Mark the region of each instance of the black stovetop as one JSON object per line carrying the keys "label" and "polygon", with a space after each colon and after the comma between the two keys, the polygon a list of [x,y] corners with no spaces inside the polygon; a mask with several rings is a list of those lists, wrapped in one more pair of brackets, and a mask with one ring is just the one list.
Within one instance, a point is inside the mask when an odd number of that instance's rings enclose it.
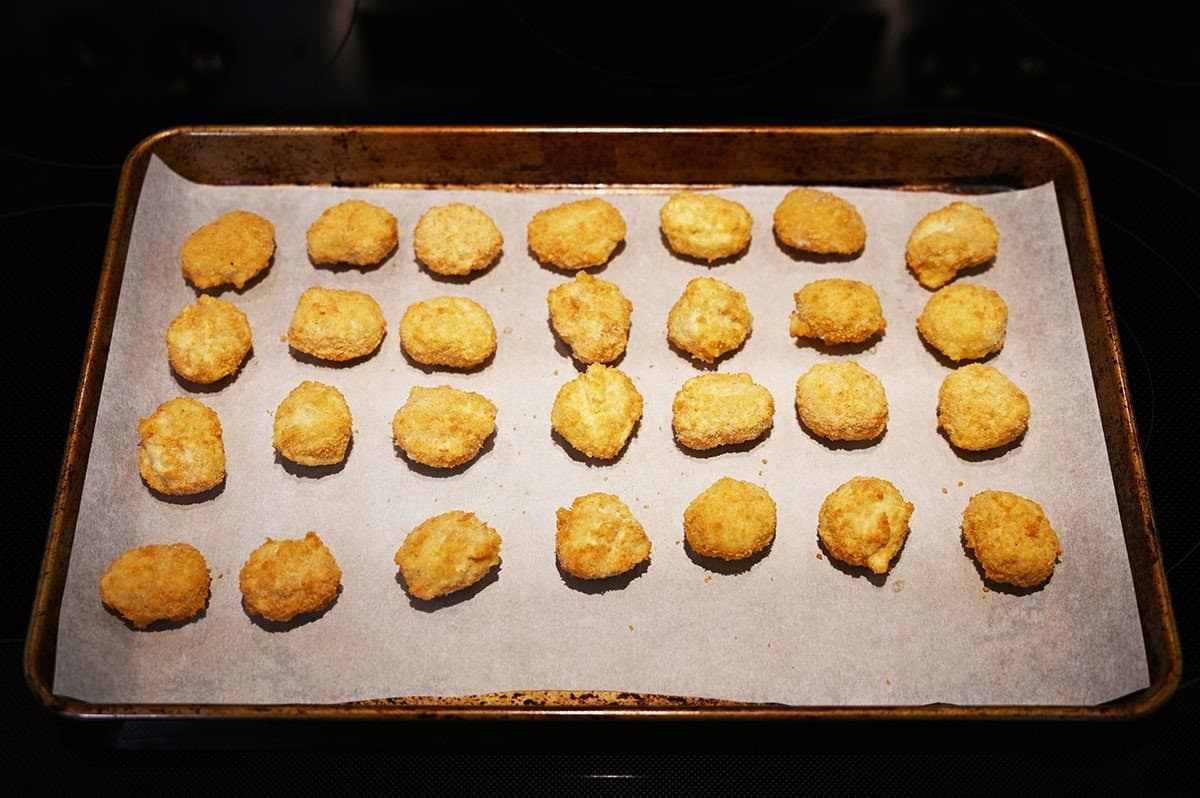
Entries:
{"label": "black stovetop", "polygon": [[1133,789],[1187,761],[1200,707],[1193,668],[1166,709],[1142,722],[1119,724],[876,724],[757,727],[568,725],[520,727],[135,723],[116,725],[60,723],[35,705],[19,679],[20,655],[121,161],[140,139],[162,128],[184,124],[822,124],[1023,125],[1058,133],[1079,152],[1089,174],[1169,580],[1186,656],[1199,634],[1200,540],[1187,508],[1197,485],[1192,323],[1200,316],[1200,277],[1192,264],[1200,245],[1200,158],[1188,115],[1200,99],[1200,54],[1184,22],[1141,3],[1136,13],[1022,3],[860,2],[798,5],[786,12],[741,3],[719,19],[699,7],[683,15],[654,14],[652,8],[543,10],[520,4],[495,4],[483,10],[403,2],[46,2],[2,10],[0,54],[7,122],[0,130],[0,164],[6,177],[0,204],[0,236],[8,256],[2,363],[11,415],[4,431],[3,483],[11,490],[0,564],[9,599],[0,608],[9,751],[55,780],[116,792],[170,780],[198,791],[227,783],[225,768],[235,768],[246,785],[315,791],[347,779],[369,789],[422,780],[456,790],[531,782],[613,792],[671,784],[772,793],[795,777],[816,789],[988,783]]}

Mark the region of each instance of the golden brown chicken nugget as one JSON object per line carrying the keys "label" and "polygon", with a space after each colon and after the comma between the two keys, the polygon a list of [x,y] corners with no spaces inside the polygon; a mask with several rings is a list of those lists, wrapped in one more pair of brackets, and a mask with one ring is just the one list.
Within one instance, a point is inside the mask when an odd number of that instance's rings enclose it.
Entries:
{"label": "golden brown chicken nugget", "polygon": [[602,579],[626,573],[649,558],[652,544],[642,525],[634,517],[626,504],[615,495],[596,492],[575,498],[570,508],[558,508],[556,512],[557,525],[556,552],[559,564],[567,573],[582,579]]}
{"label": "golden brown chicken nugget", "polygon": [[186,543],[148,545],[128,550],[113,560],[99,581],[101,602],[140,630],[158,621],[180,622],[193,618],[206,607],[210,593],[210,574],[205,559],[197,549]]}
{"label": "golden brown chicken nugget", "polygon": [[691,280],[669,312],[667,330],[668,340],[677,347],[703,362],[712,363],[724,355],[741,347],[749,336],[753,320],[744,295],[728,284],[714,278],[700,277]]}
{"label": "golden brown chicken nugget", "polygon": [[903,546],[909,531],[909,520],[914,509],[890,481],[872,477],[855,477],[830,493],[819,510],[818,535],[830,555],[847,564],[866,567],[876,574],[884,574],[890,569],[892,560]]}
{"label": "golden brown chicken nugget", "polygon": [[796,309],[790,316],[790,333],[793,337],[818,339],[827,344],[861,343],[885,331],[886,325],[879,297],[871,285],[855,280],[833,278],[813,281],[794,294]]}
{"label": "golden brown chicken nugget", "polygon": [[748,373],[701,374],[686,381],[673,398],[673,432],[680,444],[694,450],[703,450],[755,440],[773,426],[774,399],[766,388],[754,382]]}
{"label": "golden brown chicken nugget", "polygon": [[138,463],[140,474],[150,488],[159,493],[169,495],[187,495],[201,493],[219,485],[225,477],[225,458],[220,421],[215,411],[195,399],[181,397],[162,403],[150,417],[140,420],[137,429],[140,439]]}
{"label": "golden brown chicken nugget", "polygon": [[386,323],[379,305],[371,295],[357,291],[312,287],[305,290],[299,298],[288,329],[288,342],[293,349],[319,359],[342,362],[369,355],[379,347],[386,331]]}
{"label": "golden brown chicken nugget", "polygon": [[820,254],[850,255],[863,250],[866,240],[866,229],[863,219],[853,204],[831,193],[809,188],[797,188],[787,193],[774,212],[774,230],[780,241],[788,246],[802,251]]}
{"label": "golden brown chicken nugget", "polygon": [[877,376],[853,361],[816,364],[798,379],[795,390],[797,411],[804,426],[814,434],[832,441],[865,441],[877,439],[883,432],[887,424],[889,412],[885,389]]}
{"label": "golden brown chicken nugget", "polygon": [[689,504],[684,513],[684,529],[687,542],[697,554],[731,561],[747,558],[766,548],[774,539],[777,521],[777,509],[774,501],[765,489],[752,483],[725,477],[720,479],[700,494]]}
{"label": "golden brown chicken nugget", "polygon": [[287,622],[299,615],[323,611],[331,605],[340,592],[342,572],[331,552],[315,532],[309,530],[304,538],[275,540],[268,537],[263,544],[252,552],[238,575],[246,611],[268,621]]}
{"label": "golden brown chicken nugget", "polygon": [[306,236],[308,255],[315,264],[368,267],[380,264],[398,245],[397,218],[384,208],[359,200],[347,200],[325,210],[308,228]]}
{"label": "golden brown chicken nugget", "polygon": [[431,271],[444,275],[462,276],[489,267],[500,254],[504,240],[502,234],[488,215],[476,207],[460,203],[430,208],[419,220],[413,234],[415,256]]}
{"label": "golden brown chicken nugget", "polygon": [[660,225],[672,251],[685,256],[711,261],[730,257],[746,249],[751,239],[752,217],[742,204],[711,194],[682,192],[673,195],[660,209]]}
{"label": "golden brown chicken nugget", "polygon": [[274,227],[268,220],[254,213],[238,210],[224,214],[213,222],[198,229],[185,242],[179,254],[184,277],[197,288],[203,290],[231,283],[239,290],[270,265],[275,250]]}
{"label": "golden brown chicken nugget", "polygon": [[571,348],[573,356],[582,363],[609,363],[620,357],[627,345],[631,324],[632,304],[614,283],[594,277],[585,271],[579,271],[573,281],[563,283],[548,291],[547,300],[551,323],[556,334]]}
{"label": "golden brown chicken nugget", "polygon": [[428,600],[464,589],[482,580],[500,561],[501,536],[472,513],[457,510],[435,516],[424,521],[408,534],[393,559],[403,575],[409,594],[419,599]]}
{"label": "golden brown chicken nugget", "polygon": [[490,400],[480,394],[460,390],[445,385],[432,388],[413,386],[406,402],[396,413],[393,420],[393,433],[396,444],[411,460],[424,465],[440,468],[452,468],[475,458],[489,437],[494,433],[497,408]]}
{"label": "golden brown chicken nugget", "polygon": [[1007,305],[998,293],[988,288],[972,284],[955,284],[941,288],[930,297],[916,323],[918,331],[924,340],[948,358],[955,361],[980,359],[1000,350],[1004,345],[1008,312]]}
{"label": "golden brown chicken nugget", "polygon": [[1049,580],[1062,553],[1059,539],[1038,503],[1013,493],[989,490],[973,495],[963,513],[962,530],[967,547],[972,550],[988,579],[1025,588],[1037,586]]}
{"label": "golden brown chicken nugget", "polygon": [[349,407],[342,393],[335,387],[315,381],[303,381],[281,401],[274,415],[273,432],[273,446],[287,460],[306,466],[325,466],[337,464],[345,459],[351,437],[352,419]]}
{"label": "golden brown chicken nugget", "polygon": [[532,218],[527,227],[528,245],[539,261],[564,269],[583,269],[602,265],[607,262],[626,234],[626,225],[619,211],[609,203],[597,198],[570,202],[540,211]]}
{"label": "golden brown chicken nugget", "polygon": [[981,451],[1005,445],[1018,439],[1026,431],[1030,417],[1030,404],[1027,397],[1008,377],[991,365],[971,364],[952,371],[944,380],[939,390],[937,413],[938,423],[954,446],[971,451]]}
{"label": "golden brown chicken nugget", "polygon": [[959,271],[986,263],[996,257],[1000,235],[995,224],[982,209],[965,202],[952,202],[946,207],[930,213],[921,219],[910,234],[906,250],[906,262],[922,285],[935,290],[951,281]]}
{"label": "golden brown chicken nugget", "polygon": [[610,459],[616,457],[626,444],[643,411],[643,398],[629,377],[618,369],[592,363],[585,372],[561,387],[556,396],[551,413],[551,426],[574,448],[588,457],[599,459]]}
{"label": "golden brown chicken nugget", "polygon": [[427,365],[461,368],[472,368],[485,362],[495,354],[497,342],[496,330],[488,312],[482,305],[466,297],[444,296],[412,303],[406,310],[400,322],[399,330],[402,347],[412,360]]}
{"label": "golden brown chicken nugget", "polygon": [[247,316],[232,303],[202,294],[195,305],[185,306],[170,324],[165,335],[169,362],[178,375],[184,379],[199,384],[212,384],[236,372],[252,346],[252,335]]}

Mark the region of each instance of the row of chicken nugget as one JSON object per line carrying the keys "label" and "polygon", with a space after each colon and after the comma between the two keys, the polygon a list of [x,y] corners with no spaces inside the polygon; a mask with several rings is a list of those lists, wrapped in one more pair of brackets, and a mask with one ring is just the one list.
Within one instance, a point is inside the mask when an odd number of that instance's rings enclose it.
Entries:
{"label": "row of chicken nugget", "polygon": [[[231,284],[240,290],[269,267],[275,252],[275,231],[270,221],[252,212],[237,209],[194,231],[181,248],[180,259],[184,277],[201,291]],[[576,270],[605,265],[626,237],[626,223],[617,208],[600,198],[572,201],[536,213],[527,225],[527,245],[538,261],[559,269]],[[922,217],[909,236],[905,260],[923,286],[937,288],[949,282],[961,270],[986,263],[996,255],[999,237],[995,224],[980,208],[960,201]],[[752,219],[746,208],[736,201],[705,193],[683,192],[672,195],[660,209],[660,226],[670,250],[681,256],[710,263],[738,257],[750,244]],[[505,239],[491,218],[475,206],[457,203],[430,208],[419,220],[413,232],[414,255],[430,272],[463,277],[489,268],[499,256]],[[399,245],[397,218],[384,208],[359,200],[347,200],[325,210],[306,231],[307,253],[314,264],[370,268],[383,263]],[[867,227],[854,205],[832,193],[800,187],[787,193],[774,212],[774,234],[782,247],[814,254],[849,256],[861,252],[866,243]]]}
{"label": "row of chicken nugget", "polygon": [[[190,495],[212,490],[226,478],[223,433],[217,412],[195,399],[181,397],[162,403],[153,414],[139,422],[139,472],[148,486],[161,495]],[[472,462],[496,431],[497,406],[482,394],[446,386],[415,386],[392,420],[394,445],[411,461],[430,468],[454,468]],[[688,379],[674,396],[672,428],[677,441],[685,449],[700,452],[757,441],[773,426],[775,405],[772,393],[745,373],[713,373]],[[550,414],[551,429],[564,445],[588,458],[611,461],[623,452],[643,414],[643,397],[630,377],[617,368],[593,363],[584,373],[565,383],[557,393]],[[948,374],[938,392],[937,423],[955,447],[975,452],[1013,443],[1025,433],[1031,415],[1028,397],[995,367],[973,363]],[[890,416],[886,393],[880,378],[854,361],[816,364],[796,381],[795,402],[801,425],[812,435],[833,442],[872,442],[881,439]],[[273,417],[273,445],[282,457],[301,466],[331,466],[344,462],[350,445],[353,421],[347,400],[335,386],[305,380],[282,400]]]}
{"label": "row of chicken nugget", "polygon": [[[209,602],[211,578],[204,556],[188,543],[137,547],[116,558],[99,580],[101,602],[138,630],[163,622],[184,622],[197,616]],[[962,515],[961,533],[988,580],[1029,589],[1048,581],[1062,552],[1058,537],[1038,503],[1009,492],[985,491],[972,496]],[[249,555],[238,576],[245,611],[268,622],[285,623],[326,611],[340,593],[342,573],[332,553],[314,531],[300,539],[267,540]],[[888,480],[859,476],[843,484],[827,496],[817,514],[817,537],[824,552],[847,565],[879,574],[887,573],[907,538],[914,508]],[[501,536],[473,513],[456,510],[427,519],[409,533],[394,556],[409,595],[423,602],[460,591],[484,580],[500,563]],[[576,497],[569,508],[557,508],[556,557],[560,570],[582,580],[608,579],[628,574],[648,562],[653,545],[644,528],[621,498],[601,492]],[[776,537],[777,507],[769,493],[759,485],[724,476],[696,497],[683,512],[683,528],[688,547],[697,557],[737,562],[764,555]]]}

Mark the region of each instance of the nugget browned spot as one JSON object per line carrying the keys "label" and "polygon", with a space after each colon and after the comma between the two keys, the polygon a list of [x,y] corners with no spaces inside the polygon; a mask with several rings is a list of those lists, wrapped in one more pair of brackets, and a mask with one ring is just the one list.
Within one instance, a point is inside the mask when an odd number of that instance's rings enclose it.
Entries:
{"label": "nugget browned spot", "polygon": [[195,399],[181,397],[162,403],[150,417],[140,420],[137,429],[141,440],[138,455],[139,472],[149,487],[160,493],[170,495],[187,495],[201,493],[218,486],[225,477],[225,458],[220,421],[215,411]]}
{"label": "nugget browned spot", "polygon": [[199,384],[212,384],[236,372],[252,346],[252,334],[248,319],[244,313],[230,302],[202,295],[194,305],[185,306],[170,324],[165,335],[169,362],[177,374],[184,379]]}
{"label": "nugget browned spot", "polygon": [[754,382],[748,373],[701,375],[688,380],[675,395],[672,406],[673,415],[672,426],[676,438],[682,445],[695,450],[703,450],[755,440],[764,434],[773,424],[774,402],[769,390]]}
{"label": "nugget browned spot", "polygon": [[407,308],[400,322],[399,332],[403,350],[416,362],[428,365],[458,368],[472,368],[486,362],[495,353],[497,342],[496,330],[490,315],[482,305],[466,297],[444,296],[414,303]]}
{"label": "nugget browned spot", "polygon": [[777,518],[777,510],[775,502],[763,487],[724,476],[696,497],[685,510],[683,519],[685,535],[689,545],[697,554],[731,561],[747,558],[766,548],[774,540]]}
{"label": "nugget browned spot", "polygon": [[940,289],[930,297],[916,323],[917,329],[924,340],[948,358],[955,361],[982,359],[1000,350],[1004,345],[1008,312],[1007,305],[997,292],[982,286],[971,284],[953,284]]}
{"label": "nugget browned spot", "polygon": [[332,604],[340,590],[342,572],[332,554],[315,532],[309,530],[303,539],[267,540],[252,552],[239,574],[239,582],[246,609],[252,614],[272,622],[287,622],[300,615],[322,611]]}
{"label": "nugget browned spot", "polygon": [[288,343],[296,350],[320,359],[340,362],[368,356],[378,348],[386,331],[386,323],[378,303],[368,294],[357,291],[312,287],[305,290],[299,298],[288,329]]}
{"label": "nugget browned spot", "polygon": [[476,207],[460,203],[430,208],[419,220],[413,234],[415,256],[428,268],[438,274],[460,276],[487,268],[500,255],[504,240],[502,234],[488,215]]}
{"label": "nugget browned spot", "polygon": [[208,601],[210,588],[210,573],[204,558],[198,550],[185,542],[166,545],[149,545],[127,550],[113,561],[98,582],[101,601],[139,630],[159,621],[179,622],[193,618],[203,610]]}
{"label": "nugget browned spot", "polygon": [[352,419],[349,407],[342,393],[336,387],[313,381],[303,381],[282,400],[275,413],[273,427],[273,445],[282,456],[291,461],[304,466],[324,466],[337,464],[345,459],[351,436]]}
{"label": "nugget browned spot", "polygon": [[306,236],[308,254],[314,263],[331,265],[372,266],[379,264],[396,248],[398,241],[397,219],[384,208],[359,200],[347,200],[325,210],[309,227]]}
{"label": "nugget browned spot", "polygon": [[972,550],[988,579],[1024,588],[1039,586],[1049,579],[1062,552],[1059,539],[1038,503],[1013,493],[989,490],[972,496],[963,514],[962,529],[967,547]]}
{"label": "nugget browned spot", "polygon": [[573,356],[582,363],[611,363],[625,352],[631,325],[632,304],[614,283],[594,277],[585,271],[579,271],[573,281],[563,283],[548,291],[547,300],[551,323],[557,335],[571,348]]}
{"label": "nugget browned spot", "polygon": [[203,290],[229,284],[241,289],[252,279],[268,267],[275,250],[274,227],[267,219],[247,211],[235,210],[222,215],[213,222],[198,229],[185,241],[179,254],[183,275],[195,287]]}
{"label": "nugget browned spot", "polygon": [[982,209],[965,202],[953,202],[948,205],[923,217],[911,232],[906,249],[906,262],[922,285],[928,288],[939,288],[952,280],[961,270],[986,263],[995,257],[998,249],[999,235],[996,225]]}
{"label": "nugget browned spot", "polygon": [[642,526],[634,517],[626,504],[615,495],[603,493],[590,493],[574,499],[570,508],[557,508],[556,554],[560,565],[565,572],[582,579],[602,579],[626,573],[649,558],[651,542]]}
{"label": "nugget browned spot", "polygon": [[817,435],[832,441],[864,441],[876,439],[883,433],[890,415],[885,390],[879,378],[853,361],[818,363],[798,379],[795,390],[797,411],[804,426]]}
{"label": "nugget browned spot", "polygon": [[575,449],[588,457],[599,459],[613,459],[623,449],[643,411],[643,399],[630,378],[618,369],[592,363],[579,377],[562,386],[555,398],[551,413],[551,426]]}
{"label": "nugget browned spot", "polygon": [[626,234],[626,225],[619,211],[609,203],[601,199],[593,198],[571,202],[540,211],[532,218],[527,227],[528,245],[539,260],[562,269],[579,269],[600,266],[607,262]]}
{"label": "nugget browned spot", "polygon": [[971,364],[962,367],[947,375],[939,389],[937,415],[938,423],[954,446],[971,451],[981,451],[1005,445],[1016,440],[1026,431],[1031,413],[1028,398],[1009,378],[990,365]]}
{"label": "nugget browned spot", "polygon": [[404,577],[408,593],[417,598],[427,600],[459,591],[480,581],[500,562],[501,535],[472,513],[456,510],[427,519],[409,533],[394,558]]}
{"label": "nugget browned spot", "polygon": [[798,250],[820,254],[850,255],[863,250],[866,239],[866,228],[862,218],[853,204],[831,193],[809,188],[797,188],[786,194],[774,213],[774,231],[781,242]]}
{"label": "nugget browned spot", "polygon": [[886,573],[891,568],[891,562],[904,544],[908,534],[913,505],[905,501],[898,489],[889,481],[872,477],[855,477],[830,493],[821,505],[818,521],[818,535],[831,556],[851,565],[867,567],[876,574]]}
{"label": "nugget browned spot", "polygon": [[752,219],[746,208],[740,203],[711,194],[682,192],[673,195],[660,209],[660,224],[671,250],[685,256],[711,261],[730,257],[746,249],[751,239]]}
{"label": "nugget browned spot", "polygon": [[818,339],[827,344],[861,343],[884,331],[886,326],[879,297],[871,286],[860,281],[833,278],[813,281],[794,294],[796,309],[790,317],[790,333],[793,337]]}
{"label": "nugget browned spot", "polygon": [[699,360],[710,363],[742,346],[749,335],[753,320],[744,295],[725,282],[710,277],[701,277],[690,280],[680,297],[669,311],[667,329],[668,340],[677,347]]}
{"label": "nugget browned spot", "polygon": [[396,444],[409,458],[418,463],[437,468],[451,468],[468,462],[477,456],[487,439],[494,433],[497,407],[481,394],[459,390],[448,386],[429,388],[416,386],[411,389],[407,402],[396,412],[393,421],[393,433]]}

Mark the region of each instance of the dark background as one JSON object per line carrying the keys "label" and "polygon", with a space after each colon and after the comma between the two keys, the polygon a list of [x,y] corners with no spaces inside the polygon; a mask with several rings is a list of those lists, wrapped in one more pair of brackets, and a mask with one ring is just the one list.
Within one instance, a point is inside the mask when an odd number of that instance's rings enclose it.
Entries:
{"label": "dark background", "polygon": [[505,2],[476,9],[431,2],[73,2],[5,3],[0,18],[0,72],[6,121],[0,128],[0,239],[5,257],[2,369],[7,414],[0,465],[8,498],[0,550],[0,577],[8,595],[0,607],[0,678],[5,758],[57,786],[102,793],[164,788],[196,794],[230,786],[314,793],[349,788],[410,789],[419,784],[453,790],[543,787],[605,793],[683,787],[740,792],[930,788],[1148,790],[1190,763],[1200,701],[1192,668],[1167,708],[1144,721],[1104,724],[988,723],[716,725],[523,724],[505,725],[138,723],[63,723],[36,705],[21,681],[21,651],[121,162],[138,141],[161,128],[190,124],[775,124],[1024,125],[1057,133],[1080,153],[1090,178],[1162,545],[1186,657],[1196,639],[1197,533],[1189,502],[1197,485],[1193,351],[1200,296],[1194,261],[1200,245],[1200,160],[1191,116],[1200,98],[1200,58],[1191,26],[1152,2],[1111,10],[1038,3],[867,2],[789,5],[785,11],[754,3],[656,13],[650,5],[537,7]]}

